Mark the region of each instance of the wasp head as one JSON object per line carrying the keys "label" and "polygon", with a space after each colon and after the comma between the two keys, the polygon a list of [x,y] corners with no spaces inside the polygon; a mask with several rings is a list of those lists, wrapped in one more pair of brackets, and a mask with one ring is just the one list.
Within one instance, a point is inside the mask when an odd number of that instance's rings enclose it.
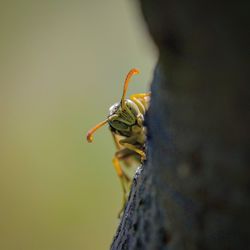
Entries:
{"label": "wasp head", "polygon": [[109,110],[108,120],[109,126],[110,124],[111,129],[117,130],[121,132],[126,131],[130,131],[131,127],[131,126],[135,125],[137,121],[137,117],[139,113],[139,110],[136,104],[132,101],[128,99],[127,98],[124,102],[124,106],[122,108],[122,103],[117,103],[111,106]]}
{"label": "wasp head", "polygon": [[123,94],[120,102],[115,104],[114,105],[110,107],[109,112],[108,118],[98,124],[90,130],[89,130],[87,134],[87,138],[88,142],[92,142],[93,140],[93,135],[97,129],[98,129],[107,123],[109,123],[111,129],[121,132],[123,134],[125,134],[130,131],[131,127],[132,126],[136,123],[137,119],[137,115],[139,114],[139,110],[135,103],[129,99],[125,99],[129,81],[134,74],[138,74],[140,72],[136,69],[131,69],[126,78],[124,83]]}

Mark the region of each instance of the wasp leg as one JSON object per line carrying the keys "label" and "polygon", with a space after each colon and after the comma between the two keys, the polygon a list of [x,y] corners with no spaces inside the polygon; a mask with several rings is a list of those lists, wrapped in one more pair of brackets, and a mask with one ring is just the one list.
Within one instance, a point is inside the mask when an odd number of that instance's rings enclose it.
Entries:
{"label": "wasp leg", "polygon": [[139,149],[135,146],[131,144],[127,143],[126,143],[121,144],[125,146],[123,147],[129,148],[129,149],[134,151],[140,155],[141,157],[142,162],[144,160],[146,160],[146,155],[144,151],[140,149]]}
{"label": "wasp leg", "polygon": [[121,215],[124,210],[126,202],[127,202],[127,197],[126,197],[128,190],[128,186],[130,182],[130,178],[126,175],[122,169],[121,164],[120,166],[119,158],[116,156],[114,156],[112,161],[117,174],[121,182],[123,193],[123,195],[122,206],[118,214],[118,218],[120,218]]}
{"label": "wasp leg", "polygon": [[[116,152],[114,157],[113,158],[113,164],[117,173],[118,176],[121,182],[122,187],[123,191],[123,194],[122,207],[119,212],[118,216],[119,218],[124,210],[127,200],[127,193],[129,192],[130,188],[131,180],[129,176],[124,172],[120,164],[120,160],[124,160],[125,161],[130,157],[135,155],[135,152],[128,149],[129,148],[124,148],[120,150],[119,150]],[[126,164],[126,162],[123,162],[128,166],[130,166]]]}
{"label": "wasp leg", "polygon": [[115,145],[118,151],[119,150],[122,148],[120,144],[119,145],[119,141],[116,134],[113,132],[111,132]]}
{"label": "wasp leg", "polygon": [[135,161],[140,161],[139,158],[140,156],[135,152],[127,148],[124,148],[122,149],[118,151],[117,151],[115,155],[117,156],[120,161],[122,161],[123,165],[122,164],[123,169],[128,169],[132,166],[133,166]]}
{"label": "wasp leg", "polygon": [[141,159],[142,161],[146,159],[146,155],[145,152],[134,145],[132,144],[136,142],[137,136],[132,136],[130,137],[129,137],[125,139],[120,140],[119,143],[125,147],[135,152],[141,156]]}
{"label": "wasp leg", "polygon": [[[129,147],[125,147],[124,149],[123,145],[119,142],[124,141],[118,139],[117,135],[112,132],[112,134],[117,150],[114,157],[113,156],[113,161],[112,161],[118,176],[121,182],[122,187],[123,191],[123,198],[122,207],[118,215],[120,217],[124,209],[127,199],[126,195],[129,190],[129,188],[131,181],[130,179],[123,170],[120,164],[120,160],[124,160],[124,164],[128,166],[126,159],[131,156],[136,154],[135,151],[136,150],[130,150]],[[132,138],[131,136],[129,141],[134,140],[132,141],[136,142],[137,136],[133,136]]]}

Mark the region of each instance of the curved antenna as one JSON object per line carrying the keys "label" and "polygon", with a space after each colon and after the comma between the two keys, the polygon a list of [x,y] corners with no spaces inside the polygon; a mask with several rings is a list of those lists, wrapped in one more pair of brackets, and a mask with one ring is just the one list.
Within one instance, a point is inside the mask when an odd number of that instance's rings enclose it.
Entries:
{"label": "curved antenna", "polygon": [[139,70],[134,68],[135,69],[131,69],[127,75],[127,76],[124,83],[123,94],[121,100],[121,106],[123,110],[125,107],[125,98],[128,86],[128,84],[130,81],[132,76],[136,74],[139,74]]}
{"label": "curved antenna", "polygon": [[91,143],[93,140],[93,135],[97,129],[98,129],[104,125],[108,122],[108,119],[107,119],[103,121],[97,124],[97,125],[87,132],[87,136],[86,137],[88,142]]}

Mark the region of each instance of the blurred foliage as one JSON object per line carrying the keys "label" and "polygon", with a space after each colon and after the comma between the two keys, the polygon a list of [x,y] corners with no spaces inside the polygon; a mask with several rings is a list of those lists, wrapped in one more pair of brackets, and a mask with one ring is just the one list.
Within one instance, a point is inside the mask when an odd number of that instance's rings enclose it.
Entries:
{"label": "blurred foliage", "polygon": [[37,1],[33,0],[11,1],[1,1],[0,16],[1,35],[0,44],[0,110],[1,114],[0,133],[0,249],[17,250],[47,250],[108,249],[118,223],[117,214],[121,204],[121,191],[120,184],[111,163],[114,147],[109,131],[104,128],[97,133],[93,144],[87,144],[84,137],[87,130],[98,122],[106,117],[109,106],[120,99],[124,77],[130,68],[135,67],[141,69],[141,74],[135,77],[133,82],[130,86],[129,93],[148,90],[153,68],[156,60],[156,52],[147,34],[138,9],[134,2],[113,0],[105,1],[91,1],[83,0],[63,1],[53,0]]}

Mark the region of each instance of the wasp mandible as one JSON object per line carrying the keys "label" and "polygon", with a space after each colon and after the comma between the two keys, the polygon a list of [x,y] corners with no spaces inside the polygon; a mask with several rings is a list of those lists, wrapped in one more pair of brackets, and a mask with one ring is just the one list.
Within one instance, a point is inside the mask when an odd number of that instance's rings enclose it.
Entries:
{"label": "wasp mandible", "polygon": [[[126,98],[126,94],[129,83],[133,75],[138,74],[139,70],[135,69],[131,69],[127,75],[124,84],[122,97],[120,102],[116,103],[110,107],[108,117],[87,132],[87,138],[88,142],[92,142],[95,131],[106,124],[108,124],[114,140],[115,144],[117,150],[113,158],[113,164],[117,174],[120,179],[123,191],[123,201],[122,208],[119,214],[120,215],[124,209],[127,200],[126,196],[130,186],[131,180],[124,170],[122,166],[126,167],[130,167],[131,163],[130,159],[132,158],[137,161],[142,162],[146,159],[145,145],[146,139],[146,129],[144,125],[144,117],[149,105],[150,97],[150,93],[140,93],[131,95],[128,100]],[[120,164],[122,160],[123,165]]]}

